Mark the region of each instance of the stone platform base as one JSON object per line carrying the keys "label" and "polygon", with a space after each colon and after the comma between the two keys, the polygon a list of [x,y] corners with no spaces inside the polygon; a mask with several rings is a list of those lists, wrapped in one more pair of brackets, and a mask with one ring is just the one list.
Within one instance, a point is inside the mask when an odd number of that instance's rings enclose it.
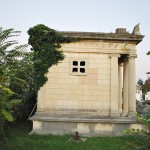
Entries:
{"label": "stone platform base", "polygon": [[33,129],[30,134],[50,134],[57,135],[70,134],[74,134],[75,130],[79,132],[81,136],[119,136],[124,135],[123,131],[130,128],[140,129],[142,128],[140,124],[138,124],[136,120],[133,118],[122,117],[114,118],[109,117],[91,118],[66,118],[64,117],[60,118],[56,116],[54,117],[44,116],[40,116],[36,115],[32,117],[29,119],[33,121]]}

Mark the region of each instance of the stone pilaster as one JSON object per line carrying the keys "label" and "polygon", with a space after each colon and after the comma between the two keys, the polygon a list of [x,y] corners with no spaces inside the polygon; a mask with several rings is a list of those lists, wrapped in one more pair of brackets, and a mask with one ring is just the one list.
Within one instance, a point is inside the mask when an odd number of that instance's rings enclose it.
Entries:
{"label": "stone pilaster", "polygon": [[110,108],[110,116],[117,116],[117,117],[119,116],[118,101],[118,58],[121,56],[118,54],[112,54],[111,56],[110,54],[111,62],[111,83],[110,87],[111,91]]}
{"label": "stone pilaster", "polygon": [[37,112],[41,111],[45,111],[46,102],[47,98],[46,100],[47,96],[47,84],[44,84],[42,88],[41,86],[39,92],[38,90],[37,103]]}

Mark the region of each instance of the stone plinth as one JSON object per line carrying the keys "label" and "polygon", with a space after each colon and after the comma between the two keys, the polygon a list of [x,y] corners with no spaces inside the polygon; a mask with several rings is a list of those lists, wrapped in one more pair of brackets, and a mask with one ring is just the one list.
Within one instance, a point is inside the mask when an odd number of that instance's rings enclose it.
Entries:
{"label": "stone plinth", "polygon": [[33,129],[31,133],[29,134],[50,134],[57,135],[70,134],[74,134],[75,131],[77,131],[83,136],[119,136],[123,135],[123,131],[127,129],[132,128],[141,129],[142,127],[141,125],[137,123],[135,119],[132,118],[132,119],[125,117],[114,118],[110,117],[105,117],[99,116],[95,114],[94,116],[94,114],[90,116],[77,116],[74,114],[67,115],[69,114],[67,113],[61,112],[56,114],[52,113],[40,113],[31,118],[33,122]]}

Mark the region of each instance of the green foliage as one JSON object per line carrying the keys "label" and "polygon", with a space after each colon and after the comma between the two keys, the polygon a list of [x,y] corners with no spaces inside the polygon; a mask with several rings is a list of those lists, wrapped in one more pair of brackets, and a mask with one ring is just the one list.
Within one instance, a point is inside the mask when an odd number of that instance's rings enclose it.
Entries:
{"label": "green foliage", "polygon": [[17,34],[20,32],[15,31],[12,29],[8,29],[3,31],[1,29],[0,36],[0,84],[7,87],[11,85],[9,84],[16,84],[16,83],[21,85],[24,84],[25,81],[17,76],[18,70],[22,67],[20,63],[23,58],[26,57],[27,53],[25,47],[26,49],[27,45],[23,45],[15,46],[13,45],[17,44],[16,40],[9,40],[12,38],[19,35]]}
{"label": "green foliage", "polygon": [[125,131],[124,132],[124,133],[137,135],[136,138],[136,142],[128,141],[124,147],[121,149],[127,150],[125,149],[131,150],[129,149],[134,150],[149,150],[150,148],[150,108],[147,113],[143,116],[139,114],[136,114],[136,117],[139,123],[142,125],[143,129],[129,129]]}
{"label": "green foliage", "polygon": [[145,105],[146,104],[150,105],[150,100],[145,100],[143,101],[145,102],[141,103]]}
{"label": "green foliage", "polygon": [[1,85],[0,86],[0,137],[2,137],[3,136],[4,138],[4,133],[3,128],[6,120],[7,121],[12,122],[14,119],[13,114],[12,116],[14,106],[18,105],[19,103],[20,105],[21,100],[15,99],[10,98],[13,96],[14,92],[12,91],[8,88]]}
{"label": "green foliage", "polygon": [[17,41],[15,40],[16,36],[19,36],[20,32],[9,29],[2,31],[2,29],[1,28],[0,37],[0,84],[4,86],[14,92],[12,96],[11,95],[11,99],[19,99],[21,100],[21,104],[19,107],[15,107],[15,111],[14,113],[18,120],[19,119],[25,119],[27,118],[36,102],[36,92],[34,88],[33,76],[34,72],[33,65],[33,52],[30,52],[26,49],[28,45],[17,45]]}
{"label": "green foliage", "polygon": [[18,74],[18,70],[22,67],[20,64],[21,60],[25,57],[27,53],[26,54],[25,47],[26,49],[27,45],[22,45],[16,46],[17,42],[17,41],[12,39],[17,36],[18,36],[20,32],[16,31],[15,31],[12,29],[8,29],[3,31],[1,27],[0,29],[0,136],[4,135],[3,129],[6,121],[11,122],[14,120],[13,111],[14,107],[16,107],[21,101],[20,93],[17,93],[13,87],[12,89],[12,84],[15,88],[17,85],[21,85],[18,87],[20,87],[27,84],[26,83],[24,79],[19,77]]}
{"label": "green foliage", "polygon": [[147,55],[150,55],[150,51],[149,52],[148,50]]}
{"label": "green foliage", "polygon": [[[70,42],[74,40],[68,37],[64,37],[56,32],[56,31],[47,27],[43,25],[38,25],[29,29],[28,34],[30,35],[29,39],[29,43],[32,47],[30,52],[26,50],[28,45],[18,45],[17,41],[15,40],[16,36],[19,36],[20,32],[16,31],[13,29],[2,30],[0,27],[0,91],[0,123],[1,131],[3,131],[3,128],[6,121],[14,121],[14,116],[21,120],[22,118],[27,119],[32,110],[36,103],[36,99],[37,93],[40,87],[44,85],[47,80],[46,74],[48,70],[52,65],[56,65],[58,62],[63,60],[65,56],[60,48],[62,43]],[[21,105],[17,106],[17,105],[21,100]]]}
{"label": "green foliage", "polygon": [[141,88],[143,85],[144,84],[142,79],[139,79],[137,83]]}
{"label": "green foliage", "polygon": [[143,100],[145,97],[146,92],[149,92],[150,90],[150,77],[148,77],[145,81],[144,83],[142,79],[139,79],[137,83],[140,87],[142,90]]}
{"label": "green foliage", "polygon": [[133,141],[129,140],[131,141],[128,140],[125,145],[124,144],[121,148],[121,150],[149,150],[150,148],[150,138],[148,136],[142,135],[139,136],[138,134],[137,136],[132,137],[135,139]]}
{"label": "green foliage", "polygon": [[150,135],[150,110],[148,110],[148,112],[143,116],[140,114],[136,114],[136,117],[139,123],[142,125],[143,129],[129,129],[125,131],[125,133],[132,134],[141,134]]}
{"label": "green foliage", "polygon": [[[150,55],[150,51],[149,52],[148,50],[147,55]],[[148,74],[150,74],[150,72],[145,73]]]}
{"label": "green foliage", "polygon": [[150,91],[150,77],[148,77],[145,81],[143,87],[142,85],[142,90],[143,94],[147,94],[145,93]]}
{"label": "green foliage", "polygon": [[44,85],[47,80],[46,73],[47,73],[49,68],[53,65],[56,65],[58,62],[63,60],[65,56],[64,55],[62,50],[60,50],[61,46],[61,43],[65,43],[73,41],[74,39],[68,37],[64,37],[60,34],[54,30],[42,24],[39,24],[28,30],[29,38],[29,39],[28,43],[32,46],[31,50],[33,51],[33,58],[34,74],[34,78],[33,76],[34,82],[33,80],[36,90],[37,90],[42,86]]}

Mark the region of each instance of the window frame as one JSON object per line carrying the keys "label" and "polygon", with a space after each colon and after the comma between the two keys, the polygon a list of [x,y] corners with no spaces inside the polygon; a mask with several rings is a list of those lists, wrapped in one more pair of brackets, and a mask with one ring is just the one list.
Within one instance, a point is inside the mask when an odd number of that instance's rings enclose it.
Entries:
{"label": "window frame", "polygon": [[[88,67],[88,62],[86,58],[79,58],[81,59],[77,58],[74,58],[70,60],[70,73],[71,75],[82,76],[86,76],[88,72],[88,68],[87,65]],[[73,61],[74,62],[77,61],[78,62],[77,65],[73,65]],[[77,72],[75,72],[71,71],[75,68],[77,68]],[[82,60],[84,63],[85,61],[85,65],[81,65]],[[82,72],[79,70],[84,69],[85,69],[85,72]]]}

